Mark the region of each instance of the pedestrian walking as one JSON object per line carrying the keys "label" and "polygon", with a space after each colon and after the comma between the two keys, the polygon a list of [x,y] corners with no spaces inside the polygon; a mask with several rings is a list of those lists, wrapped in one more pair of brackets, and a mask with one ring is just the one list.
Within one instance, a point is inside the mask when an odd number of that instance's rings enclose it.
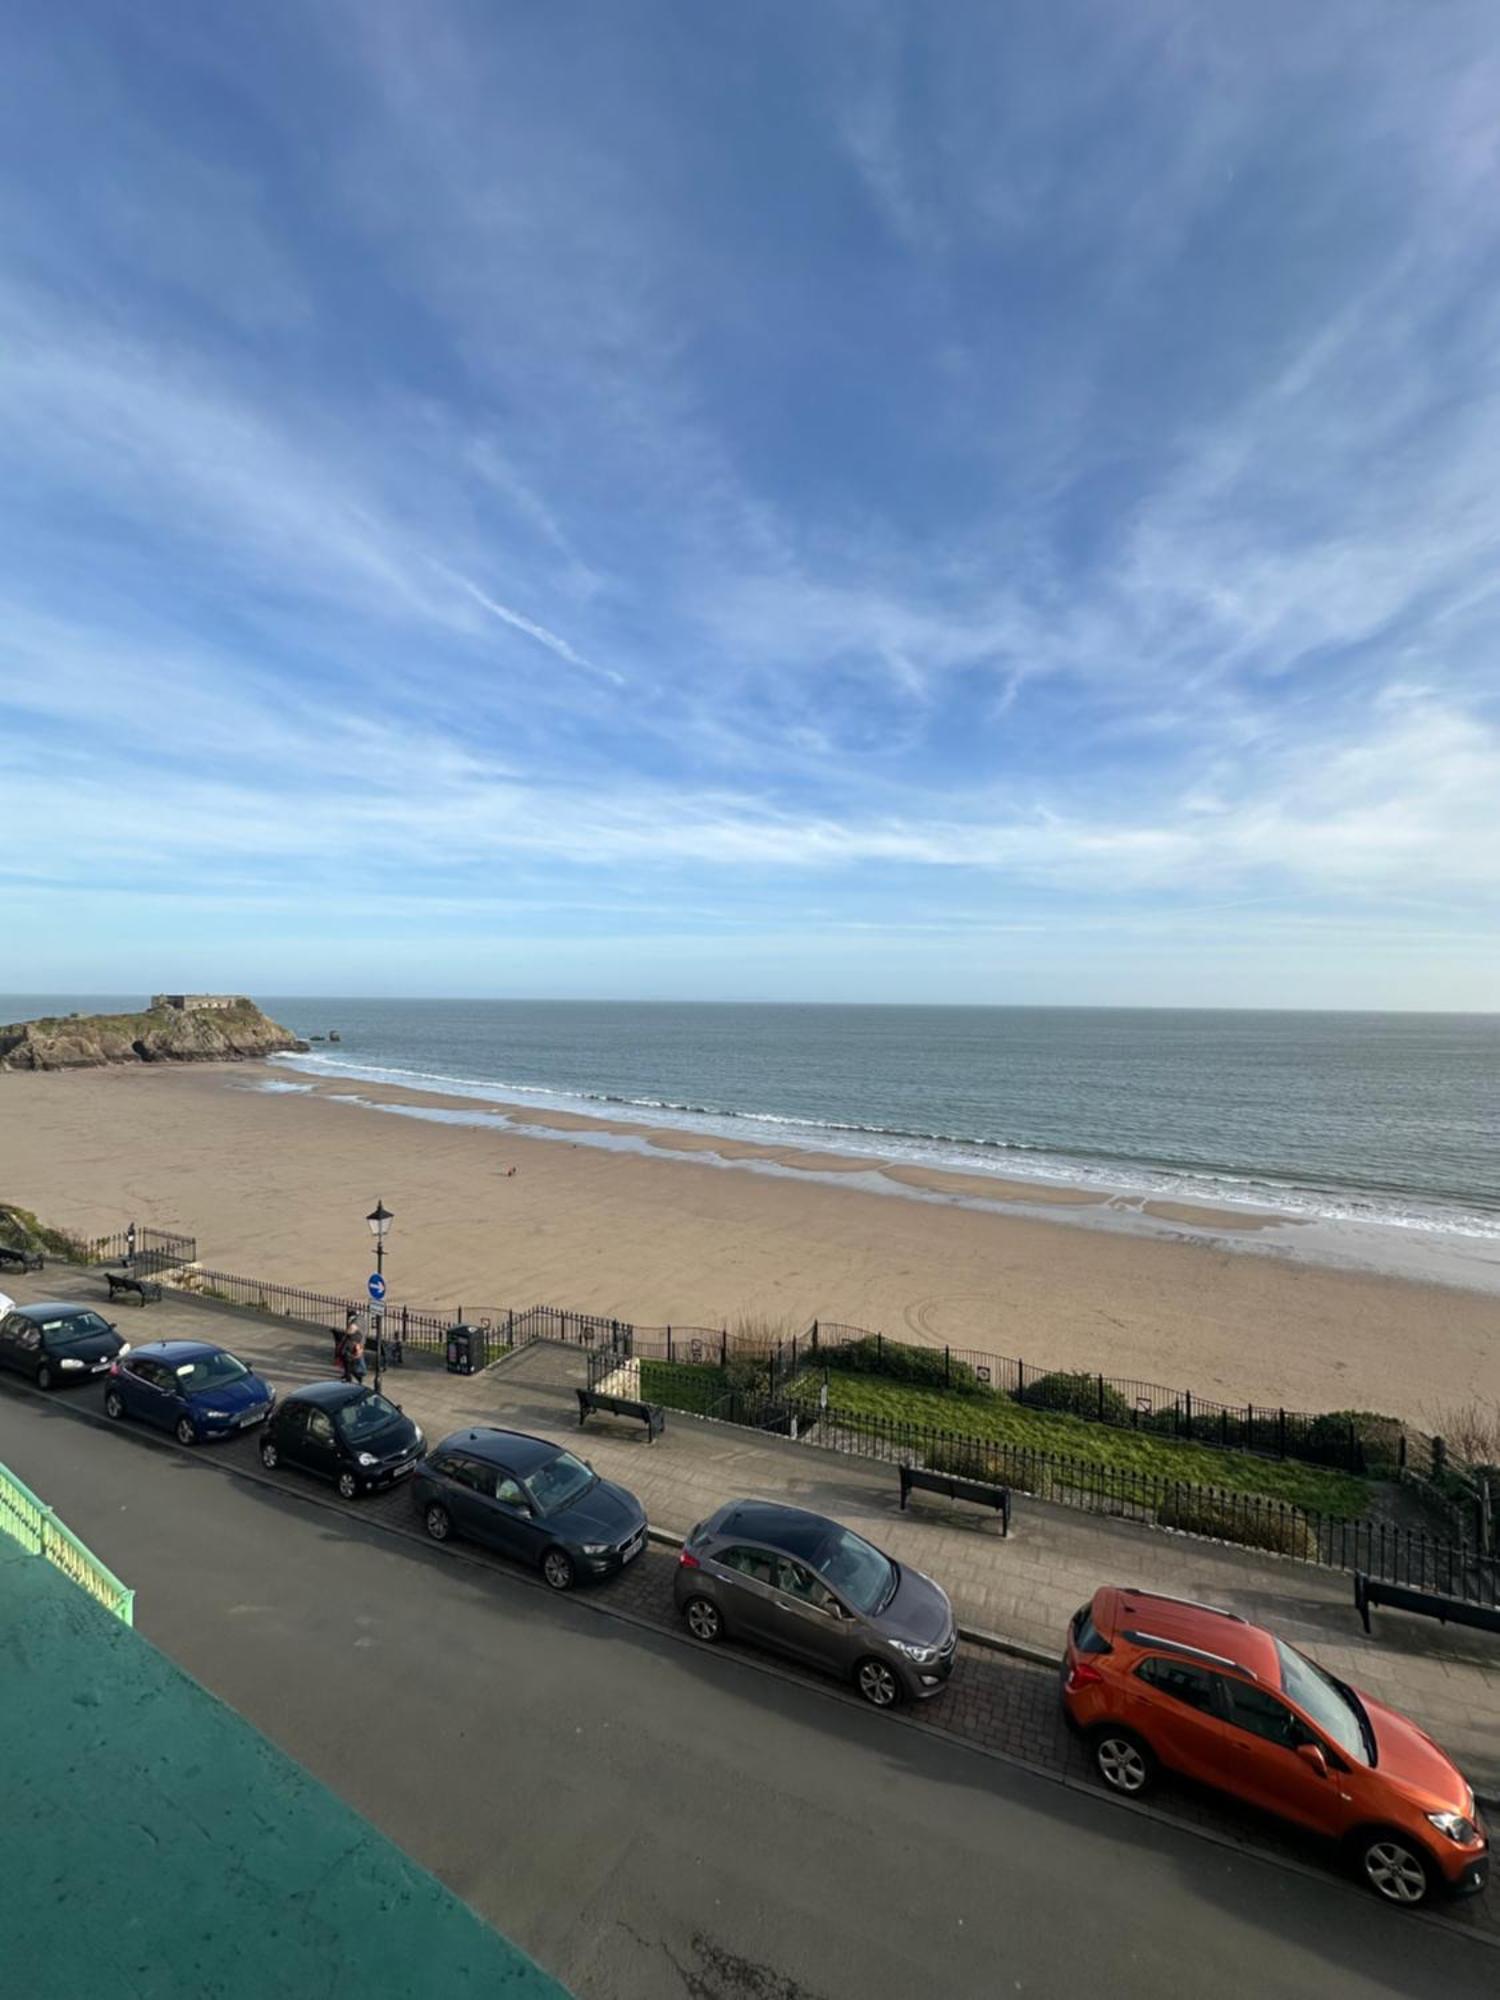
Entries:
{"label": "pedestrian walking", "polygon": [[[345,1327],[336,1347],[336,1360],[341,1367],[342,1377],[346,1382],[363,1378],[363,1333],[361,1317],[357,1308],[351,1307],[346,1316]],[[360,1374],[356,1376],[353,1365],[356,1356],[360,1365]]]}

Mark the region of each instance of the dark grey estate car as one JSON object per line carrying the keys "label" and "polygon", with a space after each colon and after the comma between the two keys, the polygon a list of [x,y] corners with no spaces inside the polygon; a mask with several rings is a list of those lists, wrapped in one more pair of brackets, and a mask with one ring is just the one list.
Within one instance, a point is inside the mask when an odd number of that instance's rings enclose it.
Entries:
{"label": "dark grey estate car", "polygon": [[429,1535],[439,1542],[460,1534],[538,1567],[550,1588],[564,1591],[580,1579],[610,1576],[642,1553],[647,1539],[646,1515],[638,1499],[625,1488],[599,1477],[587,1463],[548,1440],[491,1427],[479,1427],[450,1435],[434,1447],[418,1469],[412,1496]]}
{"label": "dark grey estate car", "polygon": [[725,1635],[764,1644],[853,1682],[866,1701],[887,1708],[902,1698],[925,1699],[939,1693],[953,1670],[957,1635],[951,1603],[935,1581],[898,1563],[841,1524],[807,1511],[769,1502],[742,1500],[729,1502],[695,1529],[682,1550],[674,1585],[675,1601],[695,1636],[712,1643]]}

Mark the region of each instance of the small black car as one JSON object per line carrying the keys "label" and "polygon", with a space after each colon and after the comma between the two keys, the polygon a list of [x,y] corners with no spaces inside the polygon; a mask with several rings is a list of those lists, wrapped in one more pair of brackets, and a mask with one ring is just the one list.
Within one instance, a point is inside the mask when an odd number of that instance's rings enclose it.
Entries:
{"label": "small black car", "polygon": [[39,1388],[48,1390],[69,1382],[80,1382],[105,1374],[114,1360],[130,1348],[111,1324],[90,1308],[64,1302],[47,1302],[12,1308],[0,1321],[0,1365],[31,1376]]}
{"label": "small black car", "polygon": [[368,1387],[352,1383],[328,1382],[303,1387],[289,1394],[271,1413],[260,1441],[260,1456],[267,1470],[284,1463],[329,1479],[347,1500],[409,1475],[423,1452],[424,1440],[420,1428],[391,1402]]}
{"label": "small black car", "polygon": [[609,1576],[639,1555],[646,1544],[646,1515],[638,1499],[625,1488],[605,1480],[565,1448],[529,1435],[485,1427],[454,1433],[436,1446],[418,1470],[412,1493],[429,1535],[440,1543],[459,1533],[539,1568],[549,1587],[566,1591],[580,1578]]}

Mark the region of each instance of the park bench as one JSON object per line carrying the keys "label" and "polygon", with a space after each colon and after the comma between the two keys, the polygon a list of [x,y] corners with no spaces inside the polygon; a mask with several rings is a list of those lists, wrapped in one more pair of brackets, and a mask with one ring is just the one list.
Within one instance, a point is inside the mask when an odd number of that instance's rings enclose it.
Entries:
{"label": "park bench", "polygon": [[927,1491],[946,1498],[965,1501],[993,1508],[999,1516],[1002,1537],[1008,1535],[1011,1511],[1011,1491],[1004,1485],[903,1464],[900,1469],[900,1505],[903,1512],[907,1507],[909,1496],[913,1490]]}
{"label": "park bench", "polygon": [[0,1270],[41,1271],[44,1267],[45,1260],[41,1252],[0,1244]]}
{"label": "park bench", "polygon": [[110,1300],[133,1294],[141,1308],[151,1302],[159,1302],[163,1295],[161,1286],[158,1282],[140,1277],[130,1272],[111,1272],[104,1273]]}
{"label": "park bench", "polygon": [[646,1425],[648,1444],[663,1433],[665,1428],[665,1413],[662,1406],[585,1388],[577,1388],[580,1428],[591,1413],[603,1413],[642,1421]]}
{"label": "park bench", "polygon": [[1363,1573],[1355,1573],[1355,1603],[1367,1634],[1371,1632],[1370,1610],[1373,1606],[1382,1605],[1436,1618],[1441,1622],[1466,1625],[1500,1634],[1500,1605],[1489,1605],[1374,1579]]}

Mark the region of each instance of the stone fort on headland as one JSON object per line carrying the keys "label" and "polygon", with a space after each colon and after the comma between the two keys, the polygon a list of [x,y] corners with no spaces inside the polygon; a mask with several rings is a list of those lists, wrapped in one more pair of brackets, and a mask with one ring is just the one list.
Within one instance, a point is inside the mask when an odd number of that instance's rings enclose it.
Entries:
{"label": "stone fort on headland", "polygon": [[155,994],[151,1001],[151,1010],[171,1009],[184,1012],[221,1011],[244,1007],[249,1003],[240,996],[205,994]]}

